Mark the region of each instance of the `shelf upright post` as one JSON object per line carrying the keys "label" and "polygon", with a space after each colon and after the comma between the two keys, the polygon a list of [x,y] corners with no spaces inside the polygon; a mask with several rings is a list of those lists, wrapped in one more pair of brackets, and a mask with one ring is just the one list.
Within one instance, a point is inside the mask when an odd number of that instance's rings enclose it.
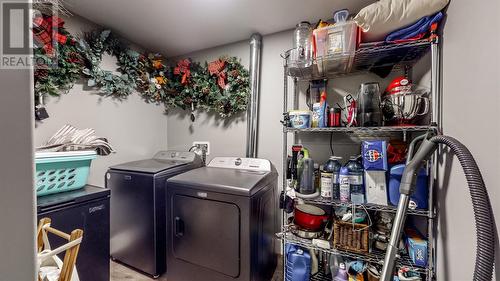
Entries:
{"label": "shelf upright post", "polygon": [[[287,137],[286,124],[282,124],[284,125],[283,130],[283,149],[282,154],[283,152],[282,165],[282,186],[283,196],[282,200],[285,202],[287,187],[287,181],[286,177],[287,171]],[[283,71],[284,75],[283,80],[284,78],[284,82],[283,107],[283,114],[288,113],[288,77],[286,72],[287,70],[287,56],[283,56],[284,62],[284,66]],[[283,276],[283,280],[286,280],[286,243],[285,239],[281,239],[282,252],[283,258],[282,257],[283,265],[282,263]],[[280,232],[282,232],[286,223],[286,219],[285,210],[281,210],[282,217],[281,221]]]}
{"label": "shelf upright post", "polygon": [[[431,163],[429,179],[429,196],[428,203],[429,207],[428,220],[428,261],[427,280],[431,281],[435,279],[435,262],[436,264],[435,255],[436,239],[435,230],[436,218],[435,199],[437,191],[435,187],[437,183],[438,173],[438,156],[440,152],[439,148],[433,155],[430,162]],[[432,102],[432,109],[431,124],[436,126],[438,132],[441,132],[442,128],[441,117],[441,69],[440,44],[438,35],[431,38],[431,80]]]}
{"label": "shelf upright post", "polygon": [[432,39],[431,44],[431,89],[432,105],[432,109],[431,124],[436,126],[441,124],[441,117],[440,113],[441,103],[441,86],[440,79],[441,75],[440,62],[440,50],[439,37],[436,36]]}

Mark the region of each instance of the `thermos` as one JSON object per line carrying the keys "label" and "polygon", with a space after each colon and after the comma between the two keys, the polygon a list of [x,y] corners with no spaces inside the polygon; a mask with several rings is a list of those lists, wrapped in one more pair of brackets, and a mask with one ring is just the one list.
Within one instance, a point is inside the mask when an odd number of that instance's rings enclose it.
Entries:
{"label": "thermos", "polygon": [[308,158],[304,158],[302,163],[302,167],[301,171],[299,189],[299,193],[304,194],[311,194],[315,193],[315,189],[314,180],[315,179],[314,172],[314,163],[312,159]]}
{"label": "thermos", "polygon": [[340,127],[341,125],[340,121],[341,119],[341,109],[339,108],[331,108],[329,109],[328,122],[328,127]]}

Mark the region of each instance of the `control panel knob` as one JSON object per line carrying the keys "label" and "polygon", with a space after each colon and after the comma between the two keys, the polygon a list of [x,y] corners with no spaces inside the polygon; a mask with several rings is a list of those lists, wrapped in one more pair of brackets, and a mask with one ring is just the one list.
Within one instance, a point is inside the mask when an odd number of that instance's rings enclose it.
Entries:
{"label": "control panel knob", "polygon": [[235,166],[240,166],[242,163],[242,159],[240,158],[236,158],[235,163],[234,162]]}

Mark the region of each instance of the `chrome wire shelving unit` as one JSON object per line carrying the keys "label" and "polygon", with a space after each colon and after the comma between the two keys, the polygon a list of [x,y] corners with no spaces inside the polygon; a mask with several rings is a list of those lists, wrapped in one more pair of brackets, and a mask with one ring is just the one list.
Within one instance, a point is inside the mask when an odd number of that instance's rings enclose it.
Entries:
{"label": "chrome wire shelving unit", "polygon": [[[312,244],[311,240],[298,237],[291,233],[285,230],[277,234],[278,237],[284,241],[300,246],[317,251],[337,255],[343,256],[343,257],[355,260],[362,260],[366,262],[377,264],[383,264],[385,256],[385,252],[377,250],[373,250],[369,253],[365,254],[346,251],[333,248],[326,249],[324,248],[318,247]],[[424,273],[427,271],[427,268],[423,267],[416,266],[412,261],[410,257],[406,255],[403,255],[398,258],[397,266],[404,266],[408,267],[417,272]]]}
{"label": "chrome wire shelving unit", "polygon": [[[351,55],[344,55],[340,56],[336,55],[325,56],[314,59],[297,61],[289,59],[285,67],[285,72],[290,76],[302,80],[311,80],[329,78],[364,73],[364,72],[391,71],[403,69],[408,66],[412,66],[421,58],[430,51],[433,42],[428,39],[396,44],[368,44],[362,45]],[[337,66],[346,62],[350,62],[350,66],[345,68]],[[284,54],[284,57],[289,58],[290,50]]]}
{"label": "chrome wire shelving unit", "polygon": [[[431,53],[431,91],[430,95],[431,107],[430,125],[422,126],[349,127],[310,128],[304,129],[295,129],[283,126],[283,152],[282,156],[283,178],[282,186],[285,191],[289,188],[286,176],[289,144],[295,143],[297,136],[304,134],[319,134],[323,133],[336,134],[350,134],[355,136],[370,137],[384,136],[393,137],[401,132],[405,141],[408,134],[412,138],[422,133],[431,132],[440,132],[441,85],[440,80],[440,52],[439,37],[435,36],[429,39],[397,44],[368,45],[362,46],[349,58],[352,62],[351,66],[341,71],[329,72],[325,67],[329,61],[346,60],[345,56],[339,58],[335,56],[312,60],[309,67],[301,69],[298,62],[290,60],[289,51],[283,53],[284,65],[284,93],[283,112],[286,113],[290,110],[298,110],[298,104],[299,82],[319,79],[325,79],[370,72],[403,70],[410,75],[412,66],[429,52]],[[421,217],[426,220],[427,235],[428,243],[427,264],[425,268],[415,266],[407,255],[399,256],[396,265],[409,267],[425,276],[426,281],[436,280],[435,271],[435,247],[436,211],[434,202],[437,173],[437,152],[429,162],[429,208],[424,210],[418,209],[409,210],[408,215]],[[331,248],[325,249],[313,245],[311,240],[300,238],[291,233],[287,227],[288,215],[283,210],[282,215],[282,231],[276,235],[282,240],[283,262],[283,279],[286,280],[287,265],[285,248],[285,244],[289,243],[313,250],[339,255],[356,260],[361,260],[378,264],[383,264],[385,252],[373,250],[367,254],[355,253]],[[320,198],[313,199],[303,199],[306,203],[336,207],[347,207],[362,208],[370,211],[396,213],[396,207],[371,204],[356,205],[337,202]],[[333,280],[320,271],[309,279],[315,281]],[[293,81],[293,89],[289,92],[289,80]]]}
{"label": "chrome wire shelving unit", "polygon": [[[312,199],[302,199],[304,202],[309,204],[324,205],[336,207],[345,207],[350,208],[354,207],[356,209],[365,209],[369,211],[376,211],[383,212],[396,213],[397,207],[395,206],[387,206],[367,203],[365,204],[358,204],[346,203],[335,201],[333,201],[319,197]],[[434,214],[430,213],[428,209],[409,209],[407,214],[411,215],[429,217],[434,217]]]}
{"label": "chrome wire shelving unit", "polygon": [[387,133],[404,132],[420,132],[433,131],[437,130],[437,126],[383,126],[381,127],[336,127],[314,128],[296,129],[294,128],[284,127],[284,132],[338,132],[358,134],[366,133],[389,132]]}

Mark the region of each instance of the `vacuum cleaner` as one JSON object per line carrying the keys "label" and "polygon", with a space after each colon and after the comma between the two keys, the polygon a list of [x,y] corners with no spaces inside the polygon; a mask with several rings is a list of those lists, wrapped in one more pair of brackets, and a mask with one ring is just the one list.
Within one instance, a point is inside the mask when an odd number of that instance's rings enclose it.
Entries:
{"label": "vacuum cleaner", "polygon": [[[409,205],[409,200],[415,191],[416,184],[418,173],[423,165],[439,147],[439,145],[444,145],[450,148],[453,153],[457,156],[466,178],[472,200],[475,222],[477,241],[475,267],[473,277],[473,281],[483,281],[492,280],[495,256],[495,239],[493,214],[488,194],[480,171],[475,160],[469,150],[461,143],[452,137],[428,133],[414,139],[409,146],[407,161],[400,185],[400,197],[389,243],[386,252],[385,259],[380,280],[385,281],[393,281],[395,261],[398,253],[398,248],[405,222]],[[415,146],[420,143],[419,148],[414,155]]]}

